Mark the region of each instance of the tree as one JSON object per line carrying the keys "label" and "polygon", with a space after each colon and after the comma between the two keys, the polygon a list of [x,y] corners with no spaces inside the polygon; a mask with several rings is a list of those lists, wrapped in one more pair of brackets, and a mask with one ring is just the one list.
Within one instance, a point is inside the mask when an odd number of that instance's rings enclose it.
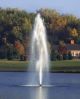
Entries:
{"label": "tree", "polygon": [[[9,8],[5,9],[0,8],[0,47],[4,46],[4,42],[6,44],[12,44],[13,46],[13,48],[15,48],[14,46],[16,41],[19,41],[20,44],[18,45],[22,46],[23,51],[24,53],[28,53],[29,49],[30,42],[31,36],[32,27],[36,14],[37,13],[29,13],[25,11],[17,9],[13,9]],[[55,44],[59,44],[59,43],[61,40],[65,42],[68,42],[69,37],[70,38],[75,39],[75,42],[80,42],[79,40],[80,36],[80,18],[75,17],[77,16],[71,15],[63,15],[56,11],[57,10],[49,9],[42,9],[38,10],[38,11],[41,15],[44,20],[44,23],[46,27],[48,41],[52,47],[54,43]],[[20,56],[21,52],[18,51]]]}
{"label": "tree", "polygon": [[60,53],[62,55],[67,53],[67,49],[66,44],[62,41],[61,40],[58,48],[59,55]]}
{"label": "tree", "polygon": [[78,37],[78,34],[77,29],[73,28],[69,30],[70,35],[73,37]]}
{"label": "tree", "polygon": [[20,56],[20,60],[24,60],[25,52],[25,50],[23,44],[20,44],[22,43],[18,40],[16,41],[15,42],[15,47],[19,56]]}
{"label": "tree", "polygon": [[12,60],[13,58],[13,50],[14,48],[12,44],[7,44],[7,58],[8,60]]}

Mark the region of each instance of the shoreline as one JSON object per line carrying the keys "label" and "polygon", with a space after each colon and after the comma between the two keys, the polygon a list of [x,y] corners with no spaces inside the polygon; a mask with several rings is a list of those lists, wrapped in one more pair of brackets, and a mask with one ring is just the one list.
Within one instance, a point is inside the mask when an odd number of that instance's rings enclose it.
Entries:
{"label": "shoreline", "polygon": [[[65,60],[63,61],[53,61],[50,63],[50,67],[49,72],[54,73],[80,73],[80,61],[78,60]],[[28,70],[29,62],[27,61],[4,61],[0,60],[0,72],[28,72]]]}

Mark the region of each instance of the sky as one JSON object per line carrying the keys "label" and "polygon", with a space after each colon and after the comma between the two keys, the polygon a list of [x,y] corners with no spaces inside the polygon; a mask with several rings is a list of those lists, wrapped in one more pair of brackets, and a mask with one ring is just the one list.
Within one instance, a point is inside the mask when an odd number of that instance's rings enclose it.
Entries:
{"label": "sky", "polygon": [[0,7],[5,8],[17,8],[28,11],[29,12],[36,12],[38,9],[43,8],[49,8],[54,9],[61,13],[62,14],[71,14],[76,16],[80,18],[80,0],[0,0]]}

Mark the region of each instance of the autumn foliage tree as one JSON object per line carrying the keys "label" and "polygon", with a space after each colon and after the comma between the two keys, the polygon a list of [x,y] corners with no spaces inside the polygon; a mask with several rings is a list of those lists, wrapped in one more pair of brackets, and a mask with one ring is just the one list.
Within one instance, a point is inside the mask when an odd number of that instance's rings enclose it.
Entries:
{"label": "autumn foliage tree", "polygon": [[20,60],[24,60],[25,52],[25,50],[23,44],[20,44],[22,43],[18,40],[16,41],[15,42],[15,47],[19,56]]}
{"label": "autumn foliage tree", "polygon": [[[33,25],[36,14],[37,13],[30,13],[26,11],[17,9],[13,9],[9,8],[5,9],[0,8],[0,50],[4,49],[4,44],[2,43],[3,39],[4,39],[5,43],[13,46],[14,50],[16,48],[17,51],[19,56],[26,56],[27,53],[27,55],[29,54],[28,50],[29,51],[30,42]],[[71,15],[63,15],[58,12],[57,11],[52,9],[46,9],[48,8],[44,9],[41,9],[37,11],[41,14],[42,18],[44,21],[45,27],[46,25],[47,37],[48,41],[52,47],[55,44],[59,44],[60,41],[65,41],[63,42],[68,43],[68,39],[71,38],[71,39],[75,39],[76,43],[80,44],[80,18],[75,17],[77,16]],[[11,46],[8,48],[11,49]],[[4,34],[6,34],[5,37],[4,36]],[[5,39],[6,37],[6,41]],[[4,54],[4,51],[3,52]],[[14,57],[14,54],[13,55]]]}

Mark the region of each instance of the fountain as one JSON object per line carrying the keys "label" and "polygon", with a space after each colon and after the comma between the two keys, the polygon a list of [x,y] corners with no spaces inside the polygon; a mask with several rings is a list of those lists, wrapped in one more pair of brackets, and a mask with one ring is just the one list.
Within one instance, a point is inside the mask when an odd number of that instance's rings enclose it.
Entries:
{"label": "fountain", "polygon": [[[35,94],[34,96],[34,93],[31,93],[30,95],[30,99],[47,99],[47,87],[52,87],[50,86],[48,80],[49,82],[49,72],[48,74],[49,70],[49,56],[47,42],[46,31],[43,19],[42,19],[40,14],[38,13],[35,19],[35,20],[32,33],[31,42],[31,48],[30,57],[29,72],[28,72],[29,74],[27,80],[28,78],[28,82],[27,85],[23,85],[21,86],[26,86],[32,88],[33,90],[33,88],[35,89],[36,87],[36,90],[34,90]],[[47,84],[45,83],[43,82],[47,82]]]}
{"label": "fountain", "polygon": [[43,82],[44,73],[48,72],[49,68],[49,57],[47,43],[46,34],[46,30],[44,25],[44,21],[42,19],[40,14],[38,13],[35,19],[34,25],[33,28],[32,36],[31,47],[31,51],[30,66],[31,68],[30,69],[35,71],[37,73],[37,77],[36,80],[38,77],[39,85],[42,86]]}

